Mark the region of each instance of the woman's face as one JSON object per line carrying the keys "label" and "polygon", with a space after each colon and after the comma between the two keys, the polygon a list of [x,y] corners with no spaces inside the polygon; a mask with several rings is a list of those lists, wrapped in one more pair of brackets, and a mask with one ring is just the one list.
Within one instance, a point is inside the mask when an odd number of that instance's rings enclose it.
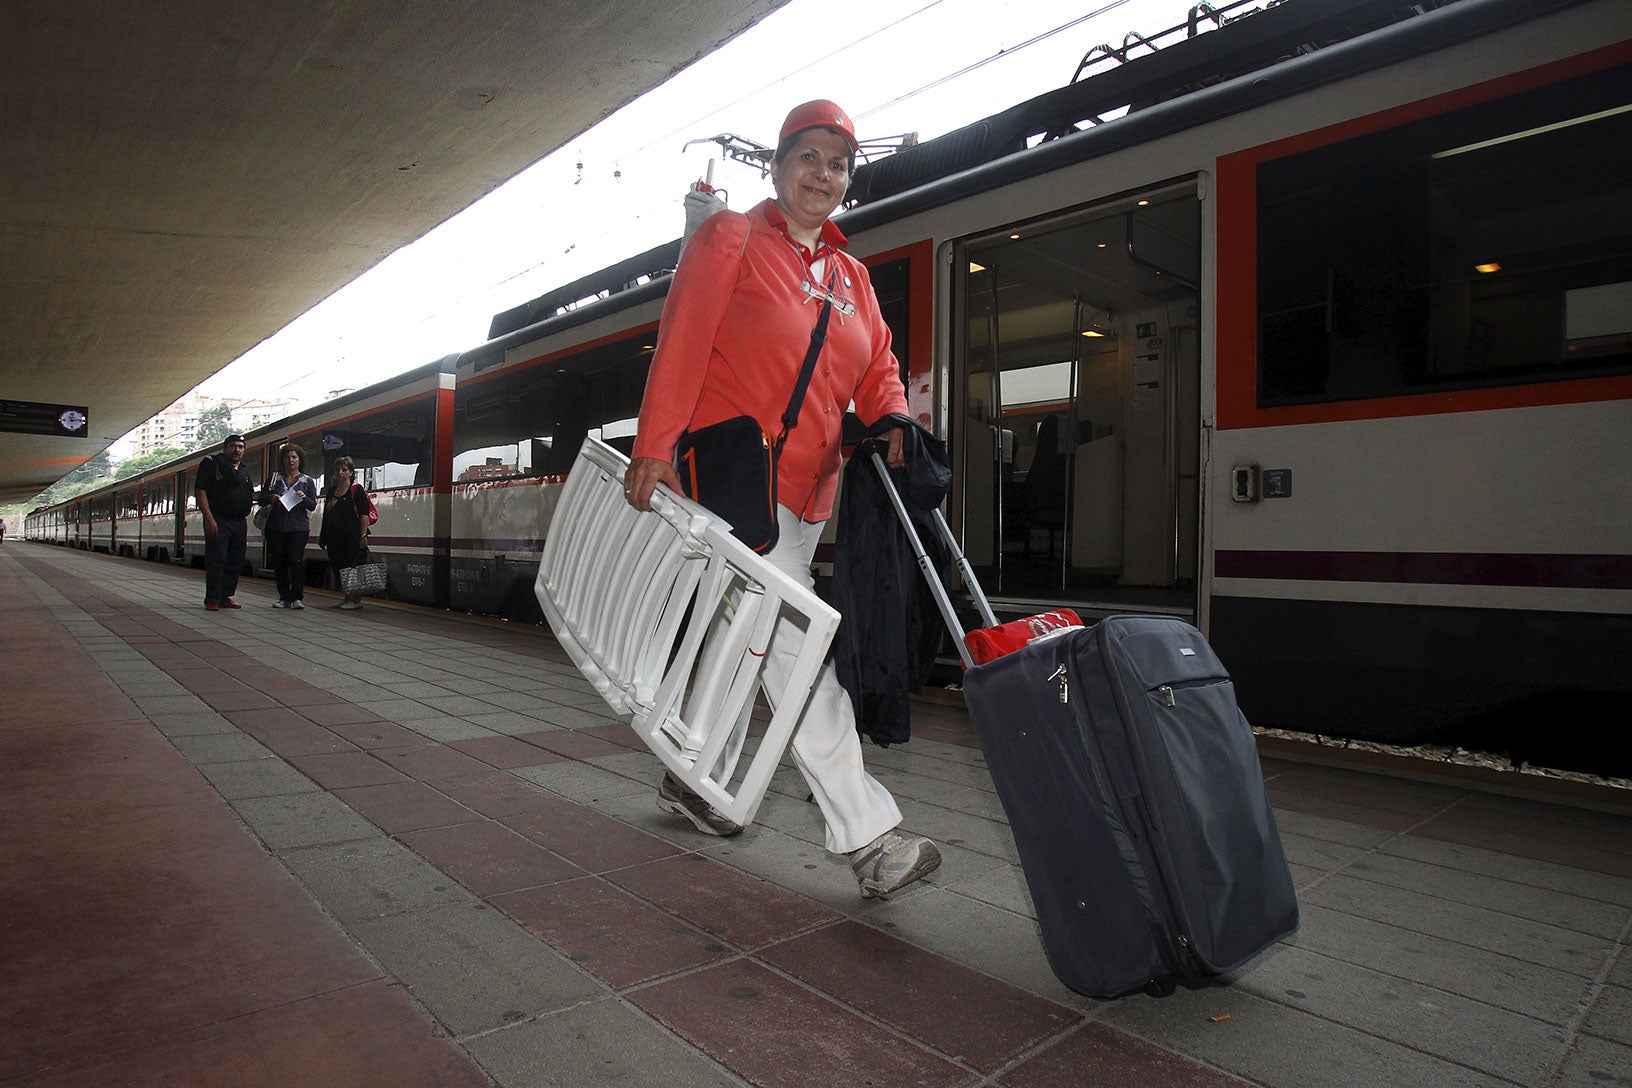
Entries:
{"label": "woman's face", "polygon": [[299,470],[300,458],[299,454],[292,450],[285,450],[281,457],[281,463],[285,473],[293,473]]}
{"label": "woman's face", "polygon": [[350,466],[344,465],[337,465],[334,470],[334,474],[337,480],[343,483],[348,483],[352,475],[352,470]]}
{"label": "woman's face", "polygon": [[850,146],[840,134],[826,128],[811,128],[800,133],[786,157],[780,163],[772,162],[771,171],[778,208],[789,221],[807,229],[819,228],[842,201],[850,183],[849,162]]}

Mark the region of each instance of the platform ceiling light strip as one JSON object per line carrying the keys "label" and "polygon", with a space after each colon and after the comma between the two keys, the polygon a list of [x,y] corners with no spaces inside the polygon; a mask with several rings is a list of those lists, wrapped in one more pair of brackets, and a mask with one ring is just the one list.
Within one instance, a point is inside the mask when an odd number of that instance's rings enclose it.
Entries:
{"label": "platform ceiling light strip", "polygon": [[1607,118],[1632,111],[1632,104],[1621,106],[1509,134],[1447,150],[1436,152],[1431,155],[1431,159],[1442,159],[1532,137]]}
{"label": "platform ceiling light strip", "polygon": [[[806,705],[838,624],[838,612],[730,535],[727,525],[702,508],[660,487],[647,514],[632,509],[621,488],[628,459],[592,436],[586,439],[563,489],[544,546],[534,591],[563,649],[614,711],[631,715],[633,729],[676,777],[731,821],[750,824]],[[775,632],[783,619],[806,633],[786,690],[756,750],[746,755],[749,719]]]}

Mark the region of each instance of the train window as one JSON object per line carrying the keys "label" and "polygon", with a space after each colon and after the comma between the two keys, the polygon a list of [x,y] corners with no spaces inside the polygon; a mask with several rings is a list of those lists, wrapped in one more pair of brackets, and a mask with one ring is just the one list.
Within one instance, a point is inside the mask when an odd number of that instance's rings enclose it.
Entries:
{"label": "train window", "polygon": [[869,268],[868,273],[880,306],[881,315],[890,330],[893,354],[901,365],[901,377],[904,382],[908,376],[907,366],[910,344],[909,296],[910,278],[910,260],[899,259]]}
{"label": "train window", "polygon": [[1632,70],[1622,67],[1262,163],[1258,169],[1258,280],[1259,404],[1265,407],[1607,375],[1632,372],[1632,105]]}
{"label": "train window", "polygon": [[144,503],[144,514],[149,517],[160,516],[173,513],[174,507],[174,482],[170,478],[147,484],[143,489]]}
{"label": "train window", "polygon": [[358,480],[369,492],[415,486],[430,486],[432,478],[435,397],[428,395],[322,429],[318,434],[303,434],[294,441],[306,451],[307,472],[322,485],[335,458],[348,455],[354,462]]}
{"label": "train window", "polygon": [[453,471],[456,484],[487,480],[558,475],[568,472],[585,437],[592,434],[626,453],[632,449],[634,430],[654,339],[649,332],[565,357],[560,356],[459,384],[455,396],[454,452]]}

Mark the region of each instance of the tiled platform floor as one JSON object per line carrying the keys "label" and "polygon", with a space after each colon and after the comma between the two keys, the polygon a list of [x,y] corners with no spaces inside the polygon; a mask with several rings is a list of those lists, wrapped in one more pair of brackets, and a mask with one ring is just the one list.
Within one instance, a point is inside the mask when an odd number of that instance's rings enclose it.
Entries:
{"label": "tiled platform floor", "polygon": [[1064,990],[1045,963],[1008,830],[962,712],[924,704],[911,744],[867,753],[870,765],[900,798],[909,826],[939,840],[947,862],[931,880],[886,902],[859,900],[843,863],[822,851],[820,822],[796,773],[784,768],[754,827],[730,842],[700,836],[652,805],[656,766],[540,632],[384,607],[337,613],[315,592],[305,613],[270,609],[270,588],[246,583],[241,612],[204,613],[197,573],[7,541],[0,563],[0,1085],[445,1086],[474,1085],[1059,1088],[1074,1086],[1632,1085],[1632,820],[1626,816],[1275,759],[1264,761],[1303,906],[1303,930],[1222,985],[1099,1002]]}

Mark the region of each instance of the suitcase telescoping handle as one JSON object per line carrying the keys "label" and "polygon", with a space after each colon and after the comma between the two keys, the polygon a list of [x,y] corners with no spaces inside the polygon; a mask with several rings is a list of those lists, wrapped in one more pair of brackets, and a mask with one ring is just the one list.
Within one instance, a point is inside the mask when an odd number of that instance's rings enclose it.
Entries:
{"label": "suitcase telescoping handle", "polygon": [[[965,632],[957,617],[949,596],[910,518],[887,467],[875,448],[869,448],[869,455],[901,524],[911,544],[919,567],[958,649],[965,669],[973,667],[975,662],[963,636]],[[931,511],[937,530],[950,550],[963,581],[971,593],[987,627],[997,627],[997,620],[983,591],[938,505]]]}

